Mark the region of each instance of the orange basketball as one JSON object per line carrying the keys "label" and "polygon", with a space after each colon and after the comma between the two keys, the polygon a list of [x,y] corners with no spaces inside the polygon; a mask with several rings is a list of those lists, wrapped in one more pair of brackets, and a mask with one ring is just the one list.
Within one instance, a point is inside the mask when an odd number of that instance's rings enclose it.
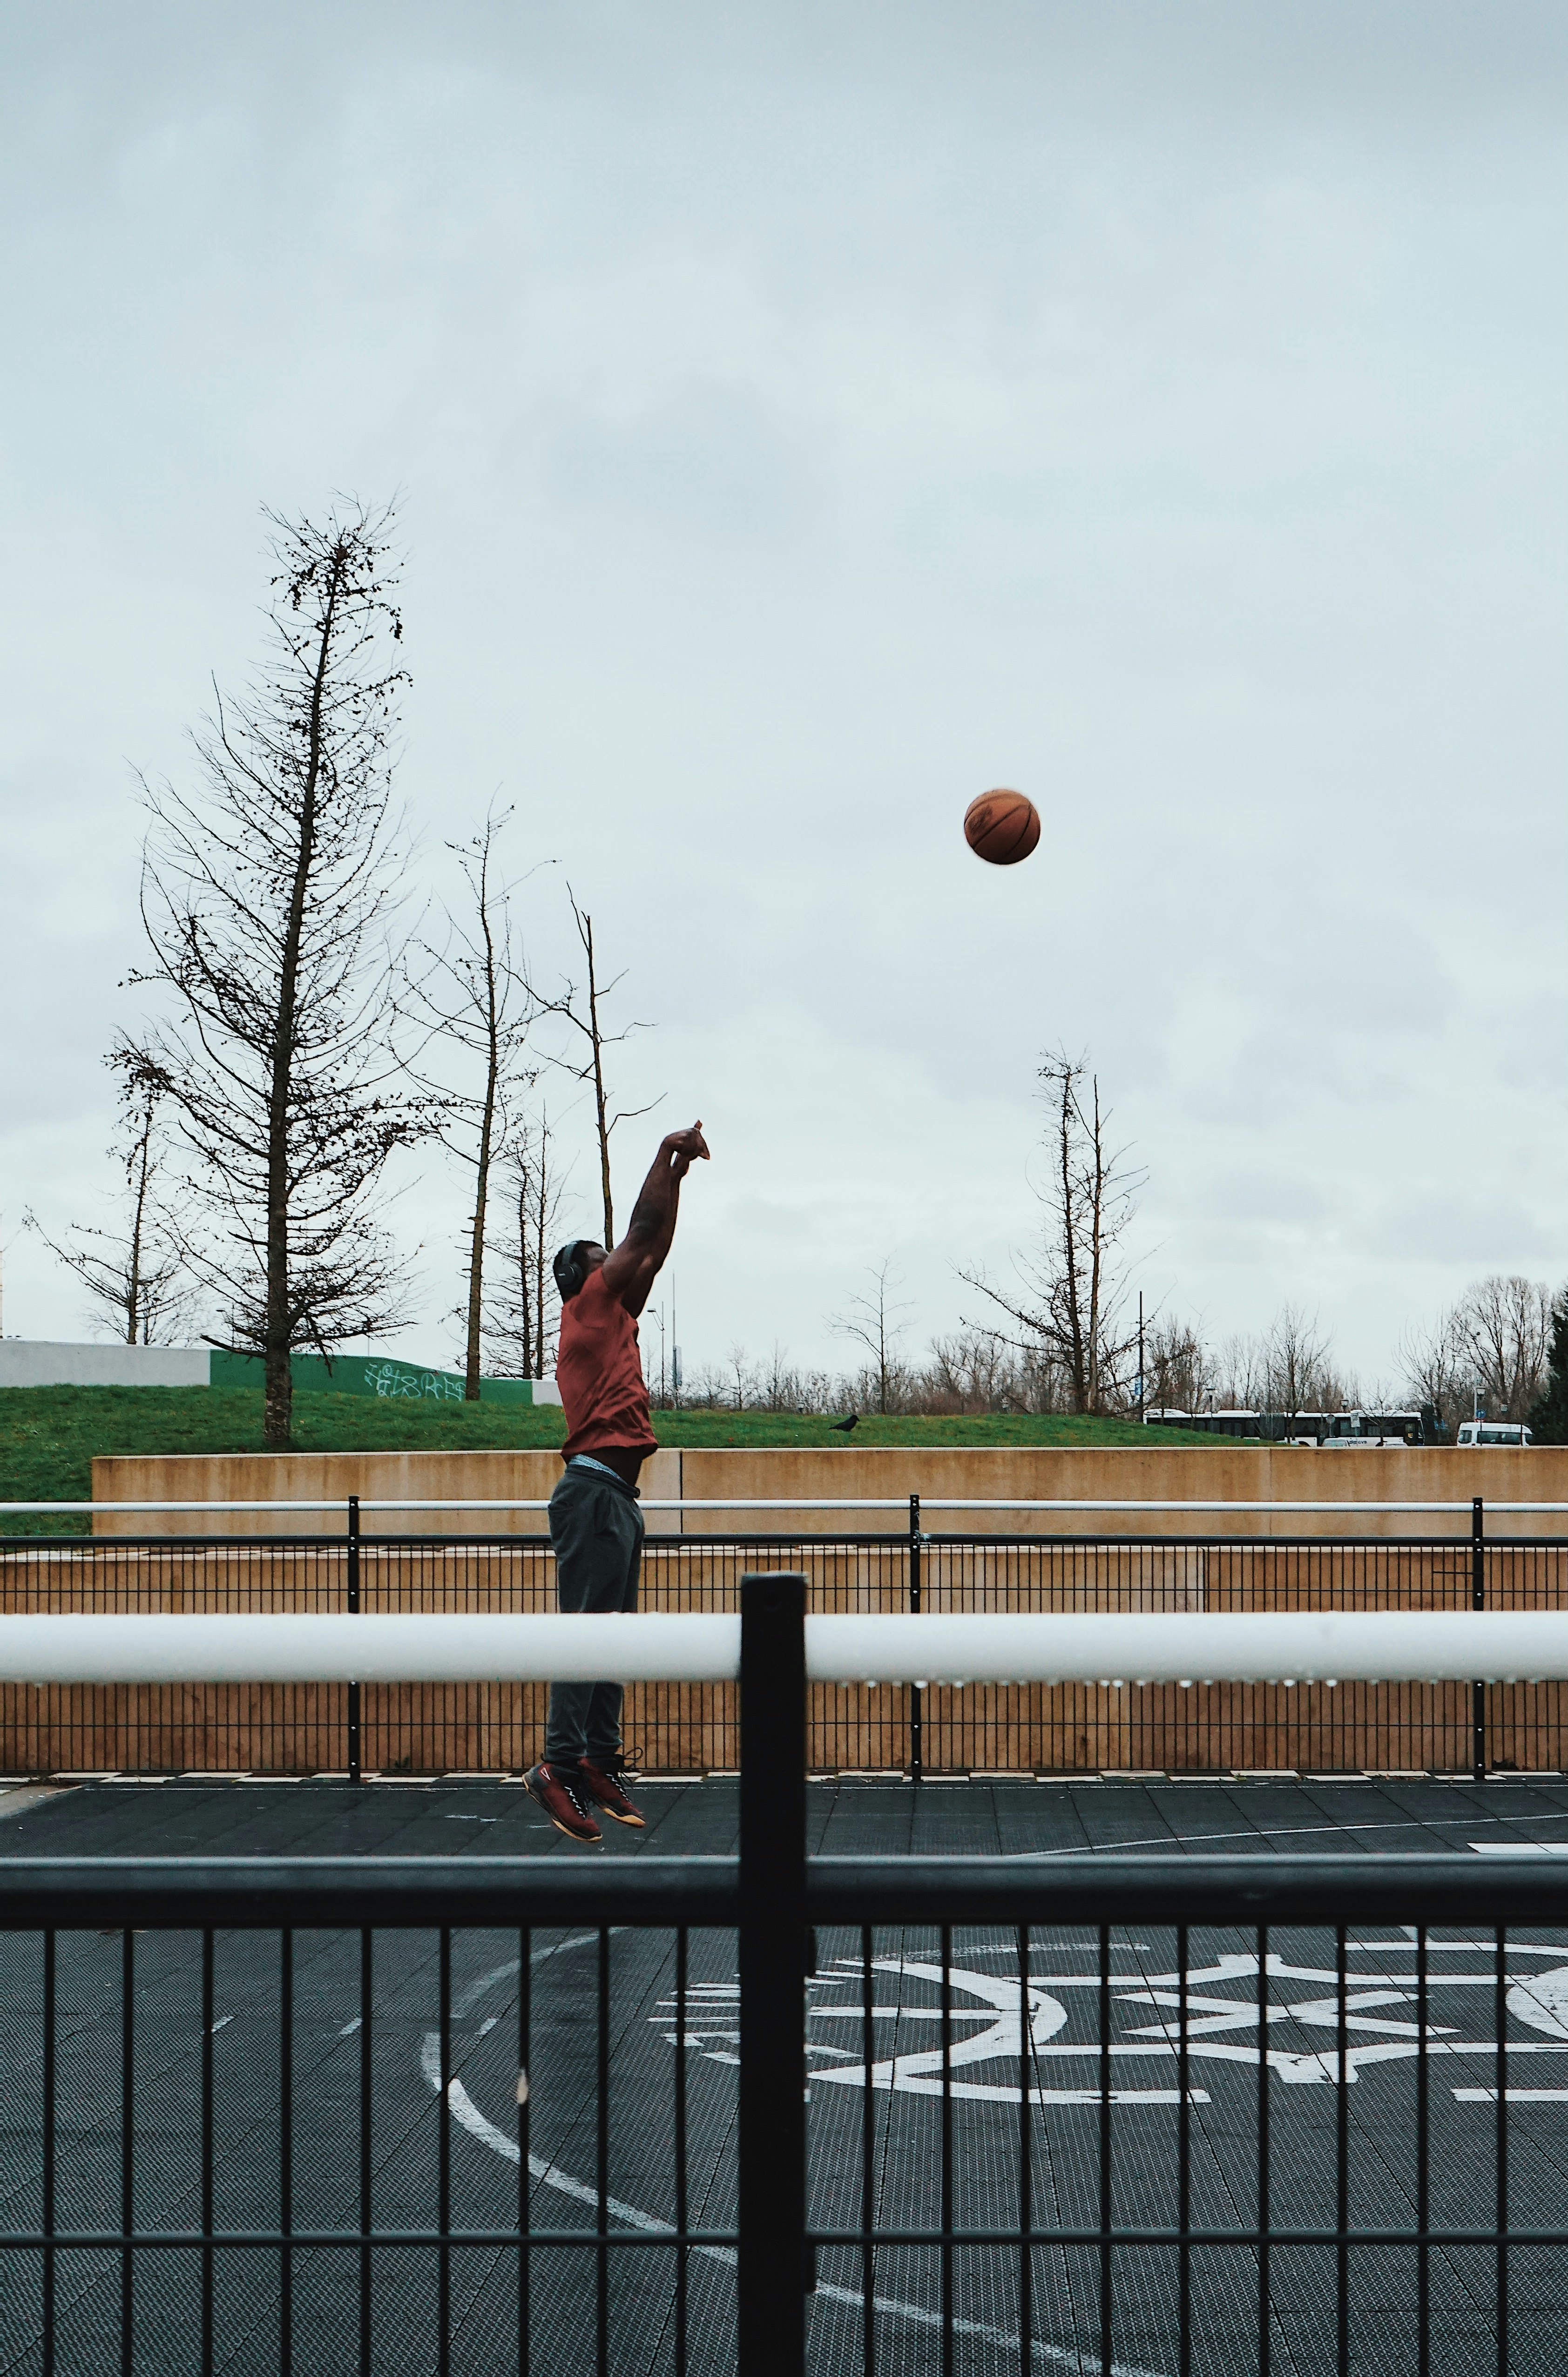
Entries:
{"label": "orange basketball", "polygon": [[1008,866],[1025,858],[1035,849],[1041,830],[1039,815],[1028,798],[1015,790],[999,788],[983,794],[971,803],[964,817],[964,832],[971,849],[987,863]]}

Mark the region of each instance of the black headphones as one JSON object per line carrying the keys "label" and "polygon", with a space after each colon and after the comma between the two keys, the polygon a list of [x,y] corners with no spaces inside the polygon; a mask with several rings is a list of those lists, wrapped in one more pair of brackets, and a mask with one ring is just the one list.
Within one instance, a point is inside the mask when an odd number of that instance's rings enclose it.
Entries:
{"label": "black headphones", "polygon": [[563,1301],[570,1300],[582,1288],[587,1277],[587,1267],[582,1258],[582,1248],[592,1242],[579,1239],[561,1248],[554,1257],[553,1271],[557,1289]]}

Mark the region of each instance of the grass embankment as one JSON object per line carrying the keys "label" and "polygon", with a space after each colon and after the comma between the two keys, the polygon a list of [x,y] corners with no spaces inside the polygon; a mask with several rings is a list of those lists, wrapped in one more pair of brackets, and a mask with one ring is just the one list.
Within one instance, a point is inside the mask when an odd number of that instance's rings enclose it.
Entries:
{"label": "grass embankment", "polygon": [[[0,1390],[0,1501],[88,1500],[91,1495],[91,1461],[95,1455],[248,1452],[263,1451],[261,1391],[57,1386]],[[826,1417],[760,1412],[660,1411],[653,1415],[660,1443],[693,1447],[994,1446],[1211,1445],[1222,1439],[1170,1429],[1151,1437],[1132,1422],[1056,1416],[863,1417],[848,1439]],[[390,1400],[314,1392],[295,1395],[293,1445],[301,1451],[549,1449],[560,1445],[566,1430],[559,1409]],[[6,1533],[79,1532],[87,1522],[63,1514],[59,1520],[6,1515],[0,1524]]]}

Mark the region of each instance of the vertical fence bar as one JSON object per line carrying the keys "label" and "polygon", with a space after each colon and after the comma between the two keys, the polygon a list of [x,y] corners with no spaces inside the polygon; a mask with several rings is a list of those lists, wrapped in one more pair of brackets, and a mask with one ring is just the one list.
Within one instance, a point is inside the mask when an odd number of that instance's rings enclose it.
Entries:
{"label": "vertical fence bar", "polygon": [[360,1932],[359,2125],[359,2209],[358,2334],[360,2377],[372,2377],[372,2277],[370,2237],[373,2211],[372,2112],[372,2038],[373,1933],[366,1926]]}
{"label": "vertical fence bar", "polygon": [[1191,2377],[1191,2129],[1189,1931],[1184,1925],[1177,1930],[1179,1988],[1178,2090],[1179,2167],[1178,2170],[1179,2360],[1180,2377]]}
{"label": "vertical fence bar", "polygon": [[1499,2377],[1508,2377],[1510,2359],[1509,2338],[1509,2249],[1507,2240],[1509,2220],[1506,1932],[1501,1926],[1495,1930],[1494,2016],[1496,2037],[1495,2087],[1496,2108],[1495,2160],[1496,2279],[1496,2368]]}
{"label": "vertical fence bar", "polygon": [[1346,1929],[1340,1925],[1336,1932],[1335,2217],[1336,2370],[1339,2377],[1351,2377],[1349,2341],[1349,2269],[1348,2248],[1349,2207],[1347,1941]]}
{"label": "vertical fence bar", "polygon": [[[347,1609],[350,1615],[361,1614],[360,1507],[358,1495],[348,1496],[346,1555],[347,1584]],[[350,1782],[357,1785],[362,1779],[361,1724],[361,1687],[358,1681],[351,1681],[347,1688],[347,1763]]]}
{"label": "vertical fence bar", "polygon": [[56,2178],[55,2164],[56,2140],[56,2006],[55,2002],[56,1936],[53,1929],[44,1934],[43,1994],[43,2021],[42,2228],[44,2239],[42,2271],[42,2377],[55,2377],[55,2250],[53,2240],[55,2219]]}
{"label": "vertical fence bar", "polygon": [[202,1933],[202,2042],[200,2092],[200,2189],[202,2241],[200,2270],[200,2366],[203,2377],[214,2367],[213,2297],[214,2161],[213,2134],[214,1979],[214,1935],[209,1929]]}
{"label": "vertical fence bar", "polygon": [[875,2377],[876,2351],[874,2294],[875,2252],[872,2238],[875,2206],[875,2108],[873,2089],[873,1938],[870,1927],[861,1927],[861,1942],[863,2091],[861,2111],[861,2259],[863,2377]]}
{"label": "vertical fence bar", "polygon": [[1017,1958],[1019,1969],[1020,2054],[1019,2224],[1021,2245],[1019,2285],[1020,2370],[1030,2371],[1034,2365],[1032,2256],[1029,2236],[1033,2222],[1032,2142],[1033,2045],[1030,1987],[1030,1933],[1027,1925],[1020,1926],[1017,1937]]}
{"label": "vertical fence bar", "polygon": [[[520,2377],[531,2377],[532,2357],[531,2281],[532,2277],[531,2228],[531,2101],[532,1929],[520,1931],[520,1975],[517,2048],[518,2073],[516,2091],[519,2155],[517,2221],[519,2239],[517,2326],[518,2340],[517,2361]],[[684,2366],[677,2352],[677,2377],[685,2377]],[[676,2215],[684,2226],[684,2213]]]}
{"label": "vertical fence bar", "polygon": [[806,1953],[805,1575],[799,1572],[742,1575],[740,1591],[742,1619],[739,1942],[741,2063],[739,2079],[738,2366],[744,2371],[798,2377],[804,2364],[806,2124],[803,1994]]}
{"label": "vertical fence bar", "polygon": [[940,1930],[940,2014],[941,2029],[940,2181],[940,2216],[943,2240],[940,2249],[941,2377],[954,2377],[953,2287],[954,2275],[953,2232],[955,2196],[953,2166],[952,2080],[952,1926],[944,1923]]}
{"label": "vertical fence bar", "polygon": [[1099,2306],[1101,2377],[1112,2377],[1112,2289],[1111,2216],[1112,2208],[1111,2117],[1109,1928],[1102,1924],[1098,1929],[1099,2156]]}
{"label": "vertical fence bar", "polygon": [[279,2203],[280,2228],[285,2241],[281,2250],[280,2293],[280,2347],[279,2377],[293,2377],[293,2254],[289,2240],[293,2224],[293,1929],[284,1928],[280,1937],[280,2093]]}
{"label": "vertical fence bar", "polygon": [[1418,2046],[1417,2061],[1417,2377],[1430,2377],[1430,2107],[1428,2050],[1429,1993],[1428,1932],[1424,1924],[1418,1929],[1416,1967]]}
{"label": "vertical fence bar", "polygon": [[[1477,1496],[1472,1502],[1471,1555],[1471,1601],[1473,1611],[1483,1612],[1486,1607],[1484,1515],[1483,1498]],[[1484,1780],[1488,1770],[1486,1708],[1486,1685],[1478,1680],[1472,1685],[1472,1778],[1478,1783]]]}
{"label": "vertical fence bar", "polygon": [[[922,1588],[922,1535],[919,1494],[912,1494],[909,1499],[908,1603],[911,1615],[920,1614]],[[919,1784],[923,1774],[923,1696],[919,1684],[912,1682],[908,1688],[908,1716],[910,1752],[910,1776],[913,1783]]]}
{"label": "vertical fence bar", "polygon": [[1268,1932],[1265,1927],[1257,1933],[1258,2026],[1259,2047],[1256,2121],[1257,2153],[1256,2213],[1259,2234],[1257,2377],[1269,2377],[1272,2355],[1271,2264],[1271,2167],[1268,2032],[1269,2012],[1268,1974]]}
{"label": "vertical fence bar", "polygon": [[675,2311],[675,2377],[688,2377],[688,2249],[684,2240],[688,2227],[687,2060],[688,1950],[688,1931],[684,1925],[676,1932],[676,2024],[677,2045],[674,2072],[675,2097],[675,2197],[677,2237]]}
{"label": "vertical fence bar", "polygon": [[438,1938],[439,2085],[437,2146],[437,2228],[440,2240],[437,2248],[437,2363],[438,2377],[449,2377],[451,2335],[450,2303],[451,2279],[449,2234],[451,2226],[450,2152],[451,2056],[451,1927],[443,1924]]}
{"label": "vertical fence bar", "polygon": [[598,2242],[595,2252],[595,2377],[610,2377],[607,2231],[609,2227],[609,2027],[610,2018],[609,1932],[603,1925],[597,1934],[595,2049],[595,2157],[596,2178],[595,2230]]}
{"label": "vertical fence bar", "polygon": [[122,1933],[121,1977],[122,2003],[121,2198],[120,2343],[122,2377],[134,2377],[134,2257],[129,2240],[134,2230],[134,2150],[135,2130],[134,2052],[134,1930],[127,1926]]}

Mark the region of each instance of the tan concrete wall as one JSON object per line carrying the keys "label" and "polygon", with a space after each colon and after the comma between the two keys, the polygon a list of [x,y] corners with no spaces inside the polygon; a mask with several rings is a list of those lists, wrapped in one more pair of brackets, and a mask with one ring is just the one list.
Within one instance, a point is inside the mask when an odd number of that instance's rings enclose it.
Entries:
{"label": "tan concrete wall", "polygon": [[[935,1533],[1468,1535],[1469,1513],[1292,1512],[1270,1507],[1280,1502],[1533,1500],[1568,1502],[1568,1448],[1316,1451],[1221,1443],[1206,1447],[876,1449],[846,1443],[843,1448],[663,1450],[645,1465],[640,1485],[645,1499],[782,1500],[780,1511],[690,1511],[683,1522],[688,1535],[902,1533],[903,1511],[814,1511],[811,1501],[834,1498],[889,1501],[904,1507],[918,1492],[926,1528]],[[114,1456],[93,1462],[93,1499],[102,1501],[324,1499],[343,1506],[348,1499],[545,1499],[561,1472],[556,1451]],[[544,1513],[505,1507],[493,1512],[377,1513],[365,1523],[376,1534],[545,1533]],[[235,1513],[166,1513],[156,1521],[157,1533],[339,1534],[338,1515]],[[1051,1499],[1227,1501],[1232,1508],[1183,1522],[1179,1509],[1119,1513],[961,1510],[954,1502]],[[1489,1532],[1533,1536],[1568,1535],[1568,1508],[1557,1514],[1499,1514]],[[95,1515],[94,1534],[145,1533],[136,1513]],[[649,1512],[651,1534],[683,1532],[677,1515]]]}
{"label": "tan concrete wall", "polygon": [[[1568,1507],[1568,1448],[1506,1450],[1433,1448],[1332,1451],[1222,1443],[1203,1447],[912,1449],[858,1448],[850,1442],[842,1449],[686,1451],[681,1457],[684,1494],[696,1499],[799,1499],[779,1512],[687,1512],[688,1533],[804,1533],[898,1531],[899,1511],[832,1513],[804,1507],[812,1499],[832,1497],[898,1500],[920,1494],[924,1527],[936,1533],[1311,1535],[1469,1535],[1469,1511],[1444,1514],[1290,1512],[1267,1507],[1279,1502],[1509,1499],[1557,1500]],[[1232,1509],[1183,1521],[1178,1510],[1128,1512],[1009,1512],[944,1507],[942,1497],[972,1499],[1200,1499],[1230,1502]],[[1498,1517],[1494,1532],[1532,1535],[1568,1535],[1567,1507],[1561,1514]]]}
{"label": "tan concrete wall", "polygon": [[[562,1473],[558,1451],[515,1450],[100,1457],[91,1464],[95,1502],[324,1500],[337,1507],[327,1512],[169,1511],[144,1521],[134,1512],[95,1511],[93,1535],[341,1535],[346,1523],[346,1499],[493,1500],[507,1506],[489,1511],[412,1511],[366,1514],[364,1530],[377,1535],[547,1534],[545,1513],[506,1505],[509,1496],[523,1501],[546,1499]],[[642,1491],[654,1498],[679,1495],[679,1454],[662,1451],[643,1468]],[[675,1532],[675,1519],[650,1514],[650,1532]]]}

